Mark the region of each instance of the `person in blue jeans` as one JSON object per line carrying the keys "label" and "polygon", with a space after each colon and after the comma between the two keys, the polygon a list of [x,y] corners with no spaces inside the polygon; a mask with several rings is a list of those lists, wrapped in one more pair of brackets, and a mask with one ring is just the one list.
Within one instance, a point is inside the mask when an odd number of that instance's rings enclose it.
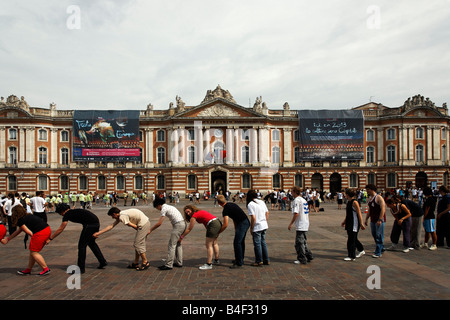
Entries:
{"label": "person in blue jeans", "polygon": [[368,212],[365,221],[365,225],[368,226],[368,221],[370,217],[370,224],[372,235],[375,241],[376,248],[374,253],[375,254],[371,256],[375,258],[380,258],[384,249],[384,235],[385,217],[386,205],[384,200],[382,196],[376,193],[377,187],[372,184],[366,185],[366,190],[369,197],[368,206]]}
{"label": "person in blue jeans", "polygon": [[235,228],[235,234],[233,244],[235,256],[235,260],[233,261],[233,265],[229,268],[239,268],[243,266],[243,263],[245,251],[245,240],[247,232],[250,226],[249,220],[247,216],[240,206],[235,203],[226,202],[226,198],[222,195],[217,195],[217,202],[223,209],[222,215],[224,219],[220,233],[221,233],[227,228],[229,220],[228,218],[232,218]]}
{"label": "person in blue jeans", "polygon": [[250,225],[250,229],[252,234],[254,247],[255,257],[255,262],[251,265],[254,266],[269,265],[270,263],[267,246],[265,239],[266,232],[268,228],[268,222],[269,212],[265,203],[261,200],[257,198],[257,194],[255,190],[249,190],[247,194],[247,206],[249,215],[251,219]]}

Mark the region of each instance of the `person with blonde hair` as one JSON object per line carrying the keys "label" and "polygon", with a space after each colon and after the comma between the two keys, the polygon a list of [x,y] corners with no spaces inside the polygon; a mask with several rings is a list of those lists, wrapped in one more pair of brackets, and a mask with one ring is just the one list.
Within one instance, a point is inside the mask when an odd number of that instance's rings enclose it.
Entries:
{"label": "person with blonde hair", "polygon": [[21,205],[17,205],[12,210],[11,223],[15,226],[19,227],[15,232],[8,237],[1,240],[1,243],[5,245],[23,231],[24,232],[31,237],[29,248],[30,253],[27,268],[21,271],[16,271],[20,275],[30,275],[34,264],[37,263],[41,266],[42,270],[39,274],[41,276],[48,275],[50,271],[43,257],[40,253],[51,235],[50,226],[39,217],[32,214],[27,213],[27,210]]}
{"label": "person with blonde hair", "polygon": [[190,233],[194,226],[196,222],[200,223],[204,225],[206,229],[206,239],[205,244],[207,252],[207,263],[199,267],[200,270],[208,270],[212,269],[213,257],[215,257],[214,261],[215,265],[219,263],[219,252],[218,237],[221,231],[222,225],[221,221],[216,217],[210,213],[204,210],[200,210],[193,205],[186,205],[183,210],[186,220],[190,223],[186,229],[180,237],[178,241],[181,242],[186,235]]}

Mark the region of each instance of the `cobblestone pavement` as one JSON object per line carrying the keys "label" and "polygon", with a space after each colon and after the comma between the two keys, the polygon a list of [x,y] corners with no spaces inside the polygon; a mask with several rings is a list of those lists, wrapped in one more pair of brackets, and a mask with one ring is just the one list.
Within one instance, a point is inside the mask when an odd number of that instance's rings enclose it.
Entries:
{"label": "cobblestone pavement", "polygon": [[[345,262],[347,233],[339,226],[345,214],[344,210],[338,210],[334,203],[323,203],[324,212],[310,213],[310,230],[308,234],[308,243],[316,259],[306,265],[297,265],[293,263],[296,258],[294,246],[295,232],[287,229],[291,216],[289,211],[270,210],[269,228],[267,232],[267,241],[271,263],[262,267],[249,266],[255,260],[251,236],[247,234],[246,242],[245,265],[239,269],[230,269],[233,253],[232,245],[234,230],[232,223],[219,237],[220,263],[211,270],[203,271],[197,268],[206,261],[205,238],[205,227],[199,223],[183,241],[184,267],[162,272],[157,268],[165,257],[171,226],[168,220],[147,238],[148,256],[152,267],[141,272],[125,268],[135,255],[132,246],[135,231],[121,224],[97,240],[109,264],[104,270],[96,269],[98,262],[88,248],[86,273],[81,276],[81,289],[69,289],[67,268],[77,262],[77,244],[81,226],[70,222],[65,231],[41,252],[52,272],[47,276],[17,276],[16,271],[26,267],[28,255],[20,235],[6,246],[0,245],[0,299],[9,300],[172,300],[189,301],[224,300],[371,300],[448,300],[450,296],[450,250],[445,248],[432,251],[422,249],[409,252],[385,252],[380,260],[372,258],[374,243],[368,229],[360,232],[360,239],[365,247],[366,255],[352,262]],[[99,216],[102,228],[113,222],[106,214],[107,208],[97,205],[91,210]],[[159,218],[159,212],[150,206],[139,203],[138,208],[146,212],[153,225]],[[214,207],[213,201],[205,201],[199,205],[221,218],[222,207]],[[373,279],[376,274],[369,267],[374,265],[379,267],[381,289],[369,289],[367,285],[376,283]],[[55,231],[62,221],[58,214],[48,214],[49,226]],[[385,244],[390,244],[389,237],[393,219],[389,214],[385,230]],[[178,206],[180,210],[188,202],[182,201]],[[40,271],[36,265],[33,271],[36,275]]]}

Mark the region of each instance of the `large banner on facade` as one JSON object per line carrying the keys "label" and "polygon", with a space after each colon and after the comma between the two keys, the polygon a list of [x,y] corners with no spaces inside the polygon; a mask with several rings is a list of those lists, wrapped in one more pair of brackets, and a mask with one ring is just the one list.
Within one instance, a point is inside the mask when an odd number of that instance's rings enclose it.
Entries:
{"label": "large banner on facade", "polygon": [[298,112],[299,118],[300,159],[305,161],[322,160],[364,160],[364,119],[362,110],[301,110]]}
{"label": "large banner on facade", "polygon": [[141,157],[139,145],[139,120],[140,110],[114,110],[104,111],[94,110],[92,111],[74,111],[73,122],[73,161],[97,161],[112,162],[141,161]]}

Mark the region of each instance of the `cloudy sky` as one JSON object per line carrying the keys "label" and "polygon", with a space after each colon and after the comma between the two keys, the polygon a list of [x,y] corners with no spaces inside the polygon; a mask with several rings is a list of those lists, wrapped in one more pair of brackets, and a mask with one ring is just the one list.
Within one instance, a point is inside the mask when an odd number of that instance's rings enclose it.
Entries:
{"label": "cloudy sky", "polygon": [[238,104],[247,107],[260,95],[271,109],[281,109],[284,102],[289,102],[291,109],[347,109],[373,101],[392,107],[400,106],[407,98],[420,93],[439,105],[450,100],[450,0],[386,0],[307,0],[226,0],[145,0],[68,0],[29,1],[5,0],[0,2],[0,96],[24,96],[30,105],[47,108],[54,101],[59,109],[145,109],[150,102],[157,109],[166,109],[178,94],[189,107],[200,104],[208,89],[213,89],[219,84],[233,95]]}

